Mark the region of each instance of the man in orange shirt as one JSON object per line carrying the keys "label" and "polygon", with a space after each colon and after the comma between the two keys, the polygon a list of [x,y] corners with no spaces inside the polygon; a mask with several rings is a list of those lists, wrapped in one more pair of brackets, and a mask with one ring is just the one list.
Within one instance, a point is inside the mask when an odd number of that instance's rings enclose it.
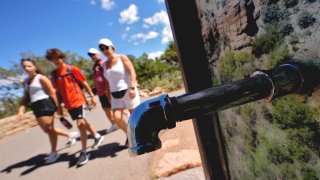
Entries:
{"label": "man in orange shirt", "polygon": [[84,165],[89,160],[90,154],[86,152],[87,138],[87,129],[95,139],[95,141],[92,147],[95,148],[101,144],[104,139],[104,137],[100,135],[86,119],[85,109],[86,105],[86,99],[82,91],[81,86],[83,86],[86,90],[90,96],[92,104],[95,106],[96,105],[96,101],[90,87],[85,80],[84,76],[78,67],[69,65],[65,63],[66,55],[58,49],[54,48],[52,49],[48,49],[46,53],[46,58],[50,61],[56,65],[57,69],[52,72],[51,76],[51,80],[58,93],[60,97],[58,113],[62,116],[61,100],[67,109],[73,120],[77,120],[77,126],[80,132],[81,137],[82,149],[76,165]]}

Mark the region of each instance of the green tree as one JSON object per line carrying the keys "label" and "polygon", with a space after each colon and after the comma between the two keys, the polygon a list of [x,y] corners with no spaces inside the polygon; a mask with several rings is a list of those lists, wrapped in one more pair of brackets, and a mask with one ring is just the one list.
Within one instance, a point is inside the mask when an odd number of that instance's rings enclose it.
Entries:
{"label": "green tree", "polygon": [[306,11],[304,11],[300,13],[297,19],[298,24],[302,30],[303,29],[304,29],[308,27],[313,25],[314,24],[316,20],[313,16],[313,15]]}
{"label": "green tree", "polygon": [[160,59],[165,61],[173,65],[177,65],[178,63],[178,58],[177,53],[175,47],[175,45],[173,41],[170,41],[166,48],[164,52],[160,57]]}
{"label": "green tree", "polygon": [[138,58],[134,64],[135,69],[137,74],[138,81],[141,83],[149,80],[152,78],[157,76],[161,78],[164,74],[169,72],[169,65],[158,60],[149,59],[147,54],[144,53]]}

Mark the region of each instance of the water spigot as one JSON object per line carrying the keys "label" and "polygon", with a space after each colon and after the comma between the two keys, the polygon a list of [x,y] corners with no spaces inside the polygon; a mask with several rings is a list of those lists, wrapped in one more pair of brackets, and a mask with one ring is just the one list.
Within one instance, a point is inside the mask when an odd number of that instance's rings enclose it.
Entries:
{"label": "water spigot", "polygon": [[138,155],[152,151],[161,148],[161,142],[158,136],[159,131],[163,129],[171,128],[175,127],[176,122],[173,111],[172,106],[171,100],[167,94],[166,94],[158,96],[160,97],[147,100],[140,104],[133,112],[130,117],[128,125],[128,130],[127,135],[128,133],[129,149],[130,155]]}
{"label": "water spigot", "polygon": [[[310,89],[320,82],[312,80],[311,76],[314,72],[310,71],[304,65],[294,64],[284,64],[274,69],[254,72],[251,77],[225,85],[215,86],[198,92],[186,94],[176,97],[170,97],[166,94],[160,96],[152,99],[147,100],[139,105],[133,112],[130,117],[128,124],[128,128],[129,152],[131,156],[138,155],[153,151],[161,148],[161,142],[158,136],[159,132],[164,129],[169,129],[175,127],[176,122],[185,120],[205,115],[222,110],[258,100],[271,100],[275,98],[289,94],[298,92],[305,89]],[[319,75],[318,70],[316,73]]]}

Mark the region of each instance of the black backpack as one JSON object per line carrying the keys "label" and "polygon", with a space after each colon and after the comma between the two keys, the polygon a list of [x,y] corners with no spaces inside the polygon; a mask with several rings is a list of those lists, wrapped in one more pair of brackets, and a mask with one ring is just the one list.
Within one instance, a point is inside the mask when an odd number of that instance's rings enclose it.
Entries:
{"label": "black backpack", "polygon": [[57,79],[60,77],[65,77],[71,75],[73,83],[77,93],[78,93],[78,89],[76,85],[76,82],[79,86],[81,91],[83,88],[82,84],[78,83],[78,82],[75,77],[73,73],[72,72],[70,64],[69,66],[68,64],[67,69],[68,73],[62,76],[59,76],[58,78],[57,69],[56,69],[52,72],[54,79],[57,85]]}

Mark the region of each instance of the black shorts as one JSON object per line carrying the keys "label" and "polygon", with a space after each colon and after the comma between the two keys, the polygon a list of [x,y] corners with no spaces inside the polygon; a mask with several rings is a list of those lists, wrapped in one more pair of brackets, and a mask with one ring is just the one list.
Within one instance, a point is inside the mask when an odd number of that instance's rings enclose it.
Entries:
{"label": "black shorts", "polygon": [[86,118],[86,112],[85,107],[87,106],[83,105],[77,108],[75,108],[68,110],[68,111],[70,115],[73,120],[82,119]]}
{"label": "black shorts", "polygon": [[37,119],[38,118],[42,116],[53,116],[53,115],[57,109],[54,103],[51,98],[47,98],[45,99],[39,100],[35,102],[31,103],[31,108],[33,111],[33,112]]}
{"label": "black shorts", "polygon": [[110,104],[106,95],[102,95],[104,96],[99,96],[99,99],[101,104],[103,108],[111,108],[111,104]]}

